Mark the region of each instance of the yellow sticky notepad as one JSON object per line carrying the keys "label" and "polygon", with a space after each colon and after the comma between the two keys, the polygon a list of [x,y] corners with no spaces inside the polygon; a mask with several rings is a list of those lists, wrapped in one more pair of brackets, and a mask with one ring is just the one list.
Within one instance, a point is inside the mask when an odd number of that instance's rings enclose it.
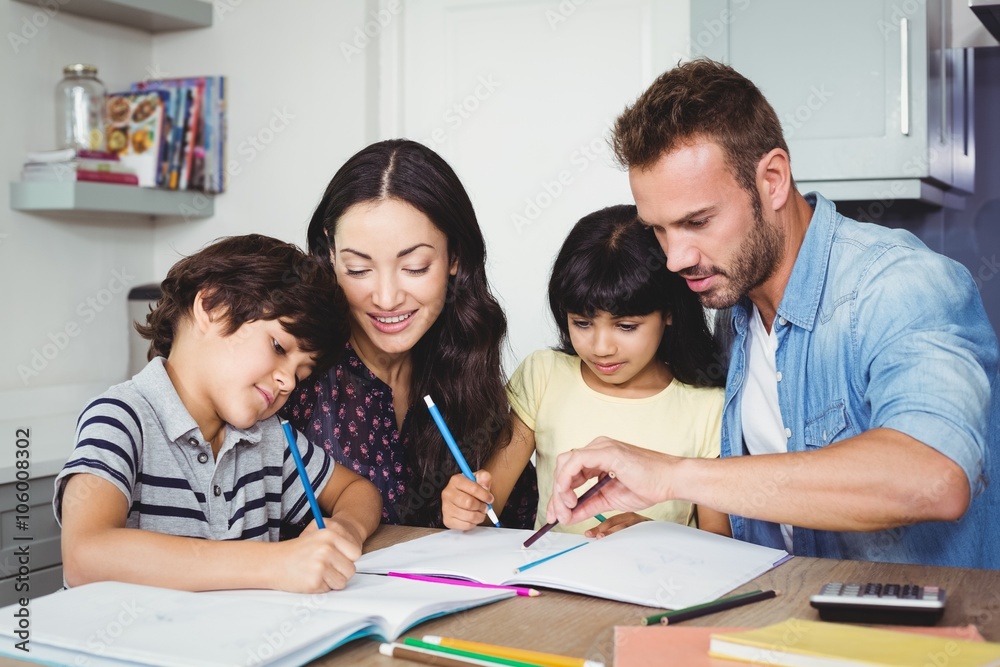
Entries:
{"label": "yellow sticky notepad", "polygon": [[946,665],[950,667],[977,667],[1000,666],[1000,644],[921,635],[842,624],[791,619],[780,623],[749,631],[712,635],[709,652],[710,656],[744,661],[762,665],[780,665],[792,667],[820,667],[863,666],[892,667],[934,665]]}

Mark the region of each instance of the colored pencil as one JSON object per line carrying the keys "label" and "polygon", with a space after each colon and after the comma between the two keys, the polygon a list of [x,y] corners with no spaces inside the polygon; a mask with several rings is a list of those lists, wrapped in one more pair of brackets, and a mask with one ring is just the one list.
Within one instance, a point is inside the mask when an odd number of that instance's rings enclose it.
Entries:
{"label": "colored pencil", "polygon": [[771,590],[764,591],[756,590],[685,608],[651,616],[643,620],[643,625],[659,623],[665,625],[677,623],[682,621],[696,618],[745,605],[775,597],[778,592]]}
{"label": "colored pencil", "polygon": [[[475,665],[481,667],[496,667],[498,663],[494,660],[489,660],[484,657],[480,658],[475,658],[453,655],[441,651],[398,643],[381,643],[379,650],[380,654],[388,656],[441,667],[464,667],[468,665]],[[537,667],[526,663],[517,663],[526,667]]]}
{"label": "colored pencil", "polygon": [[428,582],[479,588],[508,590],[513,591],[520,596],[524,596],[535,597],[541,595],[536,589],[524,587],[504,585],[496,585],[446,577],[440,577],[407,573],[395,572],[388,572],[387,576],[395,577]]}
{"label": "colored pencil", "polygon": [[514,569],[512,573],[516,574],[569,552],[581,547],[586,546],[587,542],[585,542],[559,552],[531,562]]}
{"label": "colored pencil", "polygon": [[[611,480],[615,478],[615,472],[609,471],[605,477],[601,479],[593,486],[580,496],[577,501],[577,506],[589,499],[594,495],[606,484]],[[542,536],[554,527],[559,522],[555,522],[547,523],[529,537],[523,544],[523,548],[528,548]]]}
{"label": "colored pencil", "polygon": [[290,424],[287,420],[281,419],[280,422],[285,434],[287,442],[299,476],[304,488],[304,491],[317,525],[320,529],[324,529],[325,527],[321,511],[313,490],[298,448],[295,433]]}
{"label": "colored pencil", "polygon": [[504,665],[508,667],[539,667],[536,663],[517,660],[502,656],[491,654],[428,643],[412,637],[406,637],[402,643],[408,647],[425,650],[456,657],[485,661],[494,665]]}
{"label": "colored pencil", "polygon": [[597,513],[594,518],[603,523],[603,522],[607,520],[607,517],[600,513]]}
{"label": "colored pencil", "polygon": [[[476,482],[475,476],[468,465],[458,445],[450,431],[440,412],[430,396],[426,395],[424,400],[436,425],[457,463],[463,475],[474,482]],[[490,504],[487,504],[487,515],[496,527],[501,527],[498,517]]]}
{"label": "colored pencil", "polygon": [[486,655],[493,655],[514,660],[520,660],[545,667],[604,667],[604,663],[578,658],[482,643],[430,635],[425,635],[422,640],[428,644],[445,646],[458,649],[470,651]]}

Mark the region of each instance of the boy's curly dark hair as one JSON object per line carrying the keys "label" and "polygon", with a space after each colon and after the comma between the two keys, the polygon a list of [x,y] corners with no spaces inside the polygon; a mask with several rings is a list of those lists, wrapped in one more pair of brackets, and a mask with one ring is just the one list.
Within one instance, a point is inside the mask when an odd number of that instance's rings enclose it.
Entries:
{"label": "boy's curly dark hair", "polygon": [[217,310],[226,321],[225,335],[233,335],[245,322],[281,319],[283,328],[297,339],[300,349],[315,356],[315,372],[325,371],[337,361],[349,337],[349,322],[346,301],[329,268],[292,244],[258,234],[223,238],[174,264],[161,284],[162,296],[146,318],[146,324],[134,323],[136,330],[151,342],[148,358],[169,355],[178,323],[191,314],[196,295],[201,291],[204,308],[209,312]]}

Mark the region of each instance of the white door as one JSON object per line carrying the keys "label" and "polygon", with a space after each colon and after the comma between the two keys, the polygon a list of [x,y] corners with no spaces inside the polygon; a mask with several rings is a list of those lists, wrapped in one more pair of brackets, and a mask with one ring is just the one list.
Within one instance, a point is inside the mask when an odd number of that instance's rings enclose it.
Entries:
{"label": "white door", "polygon": [[403,2],[398,20],[381,37],[380,133],[383,139],[402,135],[433,147],[453,166],[470,194],[487,241],[490,282],[506,311],[510,328],[510,349],[504,359],[508,374],[530,351],[554,345],[556,338],[547,306],[546,289],[551,264],[568,230],[579,218],[599,208],[632,201],[625,172],[616,166],[607,143],[610,123],[660,74],[686,56],[688,49],[689,8],[687,0],[412,0]]}

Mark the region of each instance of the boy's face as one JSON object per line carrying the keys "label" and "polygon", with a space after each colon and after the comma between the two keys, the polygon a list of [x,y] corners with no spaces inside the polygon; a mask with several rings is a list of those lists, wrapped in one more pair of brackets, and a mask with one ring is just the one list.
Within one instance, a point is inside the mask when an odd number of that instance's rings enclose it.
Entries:
{"label": "boy's face", "polygon": [[202,367],[200,374],[206,384],[206,398],[220,419],[238,428],[248,428],[258,421],[271,417],[282,407],[298,380],[306,377],[312,372],[314,361],[310,354],[300,350],[296,338],[287,332],[279,320],[259,320],[246,323],[230,336],[224,336],[225,322],[217,318],[211,324],[200,347]]}

